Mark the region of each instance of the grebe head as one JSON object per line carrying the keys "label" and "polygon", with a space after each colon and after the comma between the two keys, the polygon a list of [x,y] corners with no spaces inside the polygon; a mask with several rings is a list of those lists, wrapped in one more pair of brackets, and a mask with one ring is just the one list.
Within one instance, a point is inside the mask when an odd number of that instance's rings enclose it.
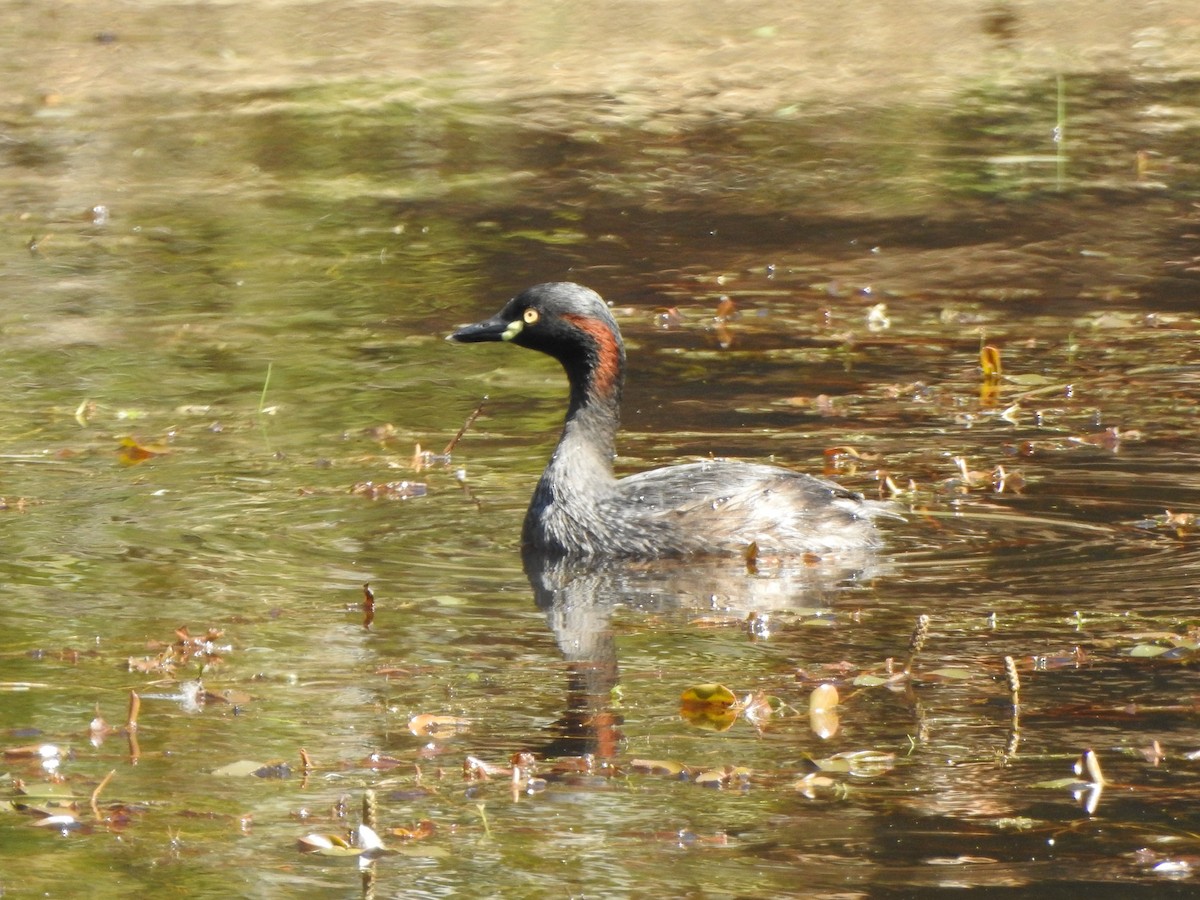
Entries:
{"label": "grebe head", "polygon": [[563,365],[573,389],[593,398],[618,399],[623,376],[624,349],[617,323],[602,298],[594,291],[571,282],[554,282],[533,286],[510,300],[496,316],[453,332],[447,339],[465,343],[503,341],[543,352],[555,358]]}

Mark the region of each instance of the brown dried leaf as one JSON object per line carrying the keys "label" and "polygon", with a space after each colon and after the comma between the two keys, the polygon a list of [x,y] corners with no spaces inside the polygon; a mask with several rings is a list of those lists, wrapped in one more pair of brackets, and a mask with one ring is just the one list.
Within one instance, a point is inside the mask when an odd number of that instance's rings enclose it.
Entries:
{"label": "brown dried leaf", "polygon": [[424,819],[415,824],[412,828],[397,827],[392,829],[390,833],[394,836],[407,840],[422,840],[432,836],[436,831],[436,826],[434,822],[428,819]]}

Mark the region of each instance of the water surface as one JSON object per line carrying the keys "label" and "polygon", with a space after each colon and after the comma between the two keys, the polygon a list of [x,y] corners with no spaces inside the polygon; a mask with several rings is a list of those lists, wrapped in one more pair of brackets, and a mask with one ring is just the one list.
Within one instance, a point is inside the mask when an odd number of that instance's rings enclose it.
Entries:
{"label": "water surface", "polygon": [[[1197,847],[1194,681],[1197,343],[1200,20],[1190,4],[869,4],[842,11],[698,3],[440,3],[13,4],[0,15],[0,189],[6,299],[0,305],[2,454],[0,709],[4,787],[17,806],[0,818],[0,886],[7,895],[378,896],[932,896],[941,892],[1158,895],[1190,892]],[[554,363],[508,347],[450,347],[441,338],[532,282],[580,280],[609,297],[630,349],[620,472],[717,453],[828,473],[904,509],[879,556],[842,565],[671,566],[527,579],[517,550],[520,516],[561,421],[565,384]],[[299,852],[304,835],[352,831],[368,791],[388,855],[371,863]],[[680,694],[710,681],[758,699],[723,732],[680,716]],[[833,734],[810,717],[810,693],[832,682],[842,698]],[[469,761],[504,767],[519,750],[541,756],[532,788]],[[486,394],[483,410],[445,461],[414,467],[417,448],[440,453]],[[424,488],[409,500],[369,499],[361,485],[408,481]],[[1000,349],[1005,376],[989,383],[979,368],[981,345]],[[409,727],[423,713],[465,720],[454,734]],[[1108,784],[1071,770],[1085,749],[1097,754]],[[136,732],[123,734],[131,690],[142,697]],[[375,591],[375,620],[364,629],[362,583]],[[909,643],[920,615],[931,619],[916,656]],[[263,764],[258,776],[224,769],[245,760]],[[1015,708],[1004,657],[1021,679]],[[88,731],[98,712],[116,732]]]}

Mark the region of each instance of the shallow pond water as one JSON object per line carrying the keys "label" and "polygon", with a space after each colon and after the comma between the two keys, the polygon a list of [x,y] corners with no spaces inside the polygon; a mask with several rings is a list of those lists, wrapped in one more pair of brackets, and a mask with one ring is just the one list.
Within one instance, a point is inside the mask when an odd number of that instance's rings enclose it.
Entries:
{"label": "shallow pond water", "polygon": [[[0,199],[5,298],[0,307],[0,601],[0,773],[10,806],[0,815],[0,888],[6,896],[797,896],[1056,895],[1187,895],[1200,854],[1196,651],[1198,292],[1200,288],[1200,20],[1191,4],[951,3],[804,11],[782,3],[501,3],[12,4],[0,16]],[[869,559],[643,566],[583,572],[522,571],[520,517],[561,422],[565,383],[555,363],[509,347],[452,347],[441,339],[531,282],[583,281],[610,299],[630,348],[620,472],[716,453],[820,471],[904,511]],[[388,852],[302,853],[308,835],[350,836],[366,816]],[[716,683],[734,692],[736,710],[681,704],[684,693]],[[998,348],[1003,373],[984,375],[982,346]],[[447,460],[436,458],[483,401]]]}

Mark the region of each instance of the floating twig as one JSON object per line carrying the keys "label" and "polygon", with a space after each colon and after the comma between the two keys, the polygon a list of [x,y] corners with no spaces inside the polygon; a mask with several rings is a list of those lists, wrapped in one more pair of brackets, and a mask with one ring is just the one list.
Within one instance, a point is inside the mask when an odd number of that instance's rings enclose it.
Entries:
{"label": "floating twig", "polygon": [[442,457],[449,457],[459,441],[473,424],[482,411],[484,405],[489,399],[488,395],[484,395],[478,405],[468,417],[462,426],[442,452]]}
{"label": "floating twig", "polygon": [[375,614],[375,598],[368,582],[363,584],[363,628],[369,630],[374,620]]}
{"label": "floating twig", "polygon": [[116,773],[116,769],[113,769],[105,776],[92,792],[90,800],[90,806],[93,814],[97,821],[101,821],[102,817],[99,810],[97,801],[100,794],[113,778]]}
{"label": "floating twig", "polygon": [[126,730],[131,733],[136,731],[138,727],[138,716],[140,709],[140,697],[136,691],[130,690],[129,705],[126,727]]}

